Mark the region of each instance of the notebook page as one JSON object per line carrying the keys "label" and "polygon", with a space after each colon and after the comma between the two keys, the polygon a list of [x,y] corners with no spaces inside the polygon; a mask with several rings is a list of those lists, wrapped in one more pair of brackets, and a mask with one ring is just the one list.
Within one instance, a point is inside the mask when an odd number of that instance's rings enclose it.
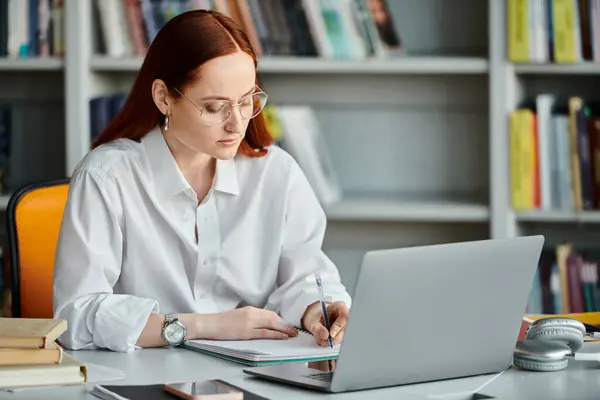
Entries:
{"label": "notebook page", "polygon": [[340,343],[332,348],[319,346],[313,336],[303,332],[299,332],[298,336],[286,339],[263,339],[231,341],[207,340],[192,340],[185,342],[189,346],[234,356],[257,356],[261,359],[283,359],[307,357],[325,357],[339,354]]}

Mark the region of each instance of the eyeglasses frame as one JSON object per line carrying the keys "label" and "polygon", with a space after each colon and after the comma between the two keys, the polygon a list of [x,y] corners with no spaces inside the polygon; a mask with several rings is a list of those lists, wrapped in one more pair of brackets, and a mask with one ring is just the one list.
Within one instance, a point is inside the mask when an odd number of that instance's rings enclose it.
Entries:
{"label": "eyeglasses frame", "polygon": [[[242,105],[242,103],[238,103],[232,104],[232,102],[226,99],[221,100],[213,100],[218,101],[228,102],[231,106],[229,115],[222,121],[216,124],[207,124],[204,120],[203,122],[206,126],[211,127],[217,126],[222,124],[228,120],[232,113],[234,108]],[[242,119],[251,119],[255,117],[260,114],[266,105],[268,98],[268,94],[261,89],[258,85],[254,86],[259,90],[249,94],[248,96],[252,96],[255,94],[262,93],[265,97],[265,106],[255,115],[249,118],[245,118],[240,111],[240,115]],[[203,111],[206,107],[200,107],[196,104],[179,90],[175,87],[172,87],[175,91],[187,100],[191,104],[197,109],[201,116],[203,115]]]}

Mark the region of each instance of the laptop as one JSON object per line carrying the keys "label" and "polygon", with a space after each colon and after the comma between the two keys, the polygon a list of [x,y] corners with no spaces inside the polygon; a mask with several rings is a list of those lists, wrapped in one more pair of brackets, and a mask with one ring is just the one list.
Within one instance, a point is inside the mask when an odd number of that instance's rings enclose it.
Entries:
{"label": "laptop", "polygon": [[487,240],[370,251],[364,255],[357,278],[350,314],[337,360],[307,363],[290,363],[243,369],[246,374],[291,385],[333,393],[394,386],[497,373],[509,368],[544,243],[544,236],[526,236],[516,238]]}

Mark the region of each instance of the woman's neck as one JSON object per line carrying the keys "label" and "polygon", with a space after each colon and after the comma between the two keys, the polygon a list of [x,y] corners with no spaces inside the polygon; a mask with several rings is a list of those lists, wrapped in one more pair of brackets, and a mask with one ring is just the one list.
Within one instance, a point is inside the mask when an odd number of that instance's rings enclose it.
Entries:
{"label": "woman's neck", "polygon": [[165,134],[165,140],[177,164],[183,175],[190,185],[195,191],[200,202],[207,195],[212,185],[216,169],[216,159],[207,154],[196,152],[170,135]]}

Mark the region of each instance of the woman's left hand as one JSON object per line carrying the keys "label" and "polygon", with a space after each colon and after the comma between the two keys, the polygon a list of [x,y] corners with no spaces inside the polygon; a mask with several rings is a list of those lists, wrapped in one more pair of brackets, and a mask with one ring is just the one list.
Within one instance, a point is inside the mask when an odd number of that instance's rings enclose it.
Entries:
{"label": "woman's left hand", "polygon": [[334,345],[339,343],[343,340],[344,332],[348,320],[349,309],[344,302],[339,301],[327,304],[327,313],[331,329],[328,331],[325,326],[322,309],[320,302],[316,302],[310,305],[306,310],[302,320],[303,329],[307,330],[313,335],[320,346],[329,347],[328,339],[330,334],[333,339]]}

